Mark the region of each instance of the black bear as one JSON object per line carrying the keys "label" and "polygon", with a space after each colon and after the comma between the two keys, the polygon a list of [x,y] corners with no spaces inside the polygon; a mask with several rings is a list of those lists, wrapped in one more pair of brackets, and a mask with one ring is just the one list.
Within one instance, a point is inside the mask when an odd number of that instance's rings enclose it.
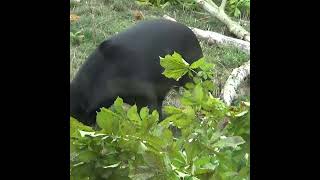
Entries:
{"label": "black bear", "polygon": [[187,27],[179,23],[167,20],[150,20],[148,21],[142,21],[127,30],[116,35],[102,42],[92,54],[88,58],[80,68],[75,77],[70,84],[70,115],[87,125],[94,125],[97,111],[102,107],[108,107],[112,105],[117,96],[123,98],[124,102],[132,105],[135,104],[140,108],[147,105],[150,109],[156,109],[161,114],[162,103],[167,93],[172,87],[184,85],[189,80],[186,77],[182,78],[178,82],[172,79],[167,78],[161,73],[165,70],[160,66],[160,61],[159,56],[163,57],[168,54],[172,54],[174,51],[180,54],[189,64],[203,57],[202,50],[194,33]]}

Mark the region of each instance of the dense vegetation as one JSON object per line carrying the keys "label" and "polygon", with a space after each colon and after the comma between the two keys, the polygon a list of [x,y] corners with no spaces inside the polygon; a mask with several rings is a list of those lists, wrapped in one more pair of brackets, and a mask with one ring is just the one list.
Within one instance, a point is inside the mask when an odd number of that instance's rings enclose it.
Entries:
{"label": "dense vegetation", "polygon": [[249,102],[243,102],[235,107],[227,107],[218,99],[213,97],[211,93],[214,88],[211,79],[213,74],[212,69],[212,64],[206,63],[203,58],[190,65],[184,61],[179,54],[175,53],[160,59],[161,65],[166,69],[163,73],[166,77],[178,80],[182,75],[189,75],[195,82],[186,84],[181,100],[182,106],[179,108],[171,106],[163,107],[167,118],[159,123],[159,114],[155,110],[150,112],[146,106],[137,112],[137,105],[125,106],[123,101],[119,96],[111,107],[101,109],[97,116],[98,131],[79,123],[71,117],[71,148],[70,171],[72,179],[171,179],[249,179],[249,106]]}

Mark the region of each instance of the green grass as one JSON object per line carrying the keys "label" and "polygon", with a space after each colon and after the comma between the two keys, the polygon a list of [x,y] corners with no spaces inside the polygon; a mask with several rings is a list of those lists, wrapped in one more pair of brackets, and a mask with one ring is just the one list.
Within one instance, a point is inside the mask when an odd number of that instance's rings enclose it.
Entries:
{"label": "green grass", "polygon": [[[210,16],[204,12],[194,12],[177,8],[172,6],[164,9],[146,6],[140,6],[136,4],[134,0],[81,0],[80,2],[70,1],[70,12],[81,17],[79,20],[70,24],[72,34],[79,33],[71,38],[70,47],[70,80],[73,78],[78,69],[91,52],[104,40],[118,32],[122,31],[136,23],[132,14],[133,10],[139,10],[143,12],[145,19],[161,18],[162,16],[166,14],[174,18],[179,22],[189,26],[196,27],[201,29],[214,31],[224,34],[229,35],[225,25],[215,19],[210,17],[206,19],[202,18]],[[205,56],[208,61],[213,62],[216,66],[216,79],[219,85],[223,84],[233,69],[239,66],[244,62],[248,60],[249,56],[235,48],[229,47],[210,46],[205,42],[200,42]]]}

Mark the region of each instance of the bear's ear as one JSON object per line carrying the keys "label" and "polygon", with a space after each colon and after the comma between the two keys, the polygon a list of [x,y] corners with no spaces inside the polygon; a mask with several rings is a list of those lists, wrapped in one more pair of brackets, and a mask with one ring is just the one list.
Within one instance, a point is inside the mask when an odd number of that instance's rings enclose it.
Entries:
{"label": "bear's ear", "polygon": [[104,57],[109,58],[113,57],[117,51],[116,50],[117,48],[115,44],[111,42],[113,41],[109,39],[110,40],[107,40],[101,43],[98,48],[99,51]]}

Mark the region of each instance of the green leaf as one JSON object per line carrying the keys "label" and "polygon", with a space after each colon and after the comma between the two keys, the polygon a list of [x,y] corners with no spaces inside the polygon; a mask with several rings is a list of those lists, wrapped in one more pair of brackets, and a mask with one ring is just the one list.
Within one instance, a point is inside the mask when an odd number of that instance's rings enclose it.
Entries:
{"label": "green leaf", "polygon": [[152,115],[152,117],[154,120],[154,122],[158,122],[159,120],[159,113],[155,110],[154,110],[151,115]]}
{"label": "green leaf", "polygon": [[188,89],[192,89],[196,86],[192,83],[189,82],[185,84],[185,87]]}
{"label": "green leaf", "polygon": [[212,161],[212,157],[208,156],[205,156],[195,160],[192,167],[192,173],[196,175],[208,173],[212,172],[218,167],[219,163],[216,161]]}
{"label": "green leaf", "polygon": [[232,136],[234,137],[229,137],[221,138],[218,142],[214,144],[215,147],[222,148],[230,147],[235,148],[239,145],[244,144],[245,142],[242,137],[238,136]]}
{"label": "green leaf", "polygon": [[193,78],[194,83],[199,84],[201,83],[201,78],[200,78],[196,76],[196,77]]}
{"label": "green leaf", "polygon": [[89,162],[96,159],[97,158],[97,154],[95,152],[87,150],[88,151],[84,151],[80,153],[78,157],[80,161],[85,162]]}
{"label": "green leaf", "polygon": [[185,151],[187,155],[187,160],[189,163],[192,162],[193,159],[199,155],[202,150],[203,152],[203,150],[198,143],[193,140],[191,142],[191,139],[188,139],[188,141],[189,143],[184,144]]}
{"label": "green leaf", "polygon": [[177,119],[173,122],[175,125],[176,126],[179,128],[183,128],[182,129],[189,127],[192,122],[192,119],[187,118],[184,116],[181,118]]}
{"label": "green leaf", "polygon": [[214,84],[211,80],[207,80],[203,82],[203,87],[209,90],[209,91],[213,91],[214,89]]}
{"label": "green leaf", "polygon": [[174,151],[170,152],[170,158],[172,162],[172,163],[175,167],[179,168],[187,166],[187,162],[186,157],[181,151],[182,150],[177,149]]}
{"label": "green leaf", "polygon": [[206,72],[209,72],[213,70],[215,66],[214,65],[214,64],[206,62],[204,62],[200,67],[200,69]]}
{"label": "green leaf", "polygon": [[170,115],[175,114],[182,113],[182,110],[173,106],[164,106],[163,109],[165,113],[165,114]]}
{"label": "green leaf", "polygon": [[82,180],[89,179],[86,177],[89,177],[91,173],[94,169],[94,168],[91,163],[83,163],[77,166],[75,166],[71,168],[71,173],[70,171],[71,176],[76,177],[75,180],[79,180],[78,179]]}
{"label": "green leaf", "polygon": [[168,129],[159,125],[155,127],[153,132],[152,133],[153,136],[156,136],[154,137],[147,137],[148,141],[155,142],[157,142],[158,148],[165,148],[165,146],[172,143],[173,141],[173,139],[172,132]]}
{"label": "green leaf", "polygon": [[199,67],[204,65],[205,61],[204,58],[200,58],[200,59],[192,63],[190,67],[191,69],[195,69],[199,68]]}
{"label": "green leaf", "polygon": [[237,7],[234,12],[234,16],[237,17],[239,17],[241,14],[241,12]]}
{"label": "green leaf", "polygon": [[181,180],[182,179],[187,179],[185,178],[192,176],[190,174],[186,174],[185,172],[177,170],[175,170],[175,171]]}
{"label": "green leaf", "polygon": [[72,117],[70,117],[70,137],[78,137],[79,133],[78,133],[79,131],[78,130],[88,131],[89,132],[93,132],[93,131],[92,127],[87,126],[83,124],[74,118]]}
{"label": "green leaf", "polygon": [[168,70],[166,69],[162,74],[166,76],[167,78],[171,78],[176,80],[177,81],[188,72],[188,69],[182,69]]}
{"label": "green leaf", "polygon": [[176,69],[185,68],[189,66],[189,63],[186,62],[179,53],[175,52],[171,55],[166,55],[164,58],[160,57],[160,65],[165,68],[168,69]]}
{"label": "green leaf", "polygon": [[144,143],[140,142],[139,141],[138,147],[138,151],[136,152],[141,153],[142,153],[150,149],[148,149],[148,148]]}
{"label": "green leaf", "polygon": [[199,103],[200,103],[204,96],[203,89],[201,86],[202,85],[197,84],[194,89],[193,92],[193,96],[195,100]]}
{"label": "green leaf", "polygon": [[155,176],[156,172],[154,169],[151,169],[147,166],[141,165],[134,165],[136,166],[131,166],[130,169],[128,177],[131,179],[138,180],[148,180],[153,177]]}
{"label": "green leaf", "polygon": [[123,114],[124,113],[123,106],[124,102],[123,104],[123,99],[119,97],[117,97],[117,98],[114,102],[113,106],[116,112],[120,114]]}
{"label": "green leaf", "polygon": [[175,122],[176,121],[180,118],[183,117],[183,114],[181,113],[177,114],[174,114],[168,117],[162,121],[160,123],[161,126],[164,127],[168,128],[171,123],[171,122]]}
{"label": "green leaf", "polygon": [[195,111],[194,110],[191,106],[187,106],[184,110],[183,108],[183,113],[185,114],[188,119],[194,119],[195,117]]}
{"label": "green leaf", "polygon": [[166,55],[164,58],[160,57],[160,64],[165,70],[162,74],[169,78],[172,78],[176,80],[177,81],[190,70],[188,69],[189,65],[184,59],[183,59],[181,55],[175,52],[174,52],[172,56],[170,55]]}
{"label": "green leaf", "polygon": [[140,112],[140,116],[142,120],[148,119],[147,118],[149,114],[149,109],[146,107],[142,107],[144,108],[141,108]]}
{"label": "green leaf", "polygon": [[135,124],[137,125],[141,125],[141,120],[138,113],[137,112],[137,106],[135,105],[133,106],[128,110],[127,115],[130,120]]}
{"label": "green leaf", "polygon": [[97,115],[97,123],[100,128],[104,129],[106,133],[117,133],[119,127],[117,126],[119,121],[118,118],[117,114],[116,114],[110,110],[106,108],[101,108]]}
{"label": "green leaf", "polygon": [[160,172],[163,170],[164,166],[161,156],[154,153],[150,151],[147,151],[142,153],[143,158],[147,165],[151,167],[152,168],[156,168],[154,169]]}

